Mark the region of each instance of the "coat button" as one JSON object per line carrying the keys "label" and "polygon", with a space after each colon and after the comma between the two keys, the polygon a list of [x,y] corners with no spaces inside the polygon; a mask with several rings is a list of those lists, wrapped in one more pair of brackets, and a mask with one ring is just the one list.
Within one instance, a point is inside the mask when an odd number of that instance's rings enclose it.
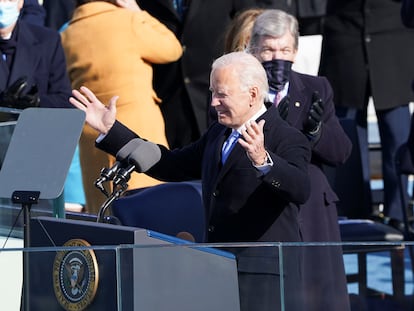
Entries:
{"label": "coat button", "polygon": [[184,79],[184,83],[187,84],[189,84],[191,82],[190,78],[186,77]]}
{"label": "coat button", "polygon": [[216,190],[211,194],[215,197],[217,197],[219,195],[219,191],[217,190]]}
{"label": "coat button", "polygon": [[214,232],[215,228],[212,224],[211,226],[208,227],[208,232]]}
{"label": "coat button", "polygon": [[281,187],[280,186],[280,182],[275,180],[273,180],[272,183],[273,186],[277,188]]}

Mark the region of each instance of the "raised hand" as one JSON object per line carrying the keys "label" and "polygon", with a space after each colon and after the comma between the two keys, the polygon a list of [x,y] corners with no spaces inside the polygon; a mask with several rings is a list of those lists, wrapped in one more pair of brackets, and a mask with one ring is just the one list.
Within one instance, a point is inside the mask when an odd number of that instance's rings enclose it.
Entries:
{"label": "raised hand", "polygon": [[312,138],[319,137],[321,130],[322,118],[324,110],[324,104],[317,91],[315,91],[312,96],[312,103],[306,120],[304,126],[304,133],[310,138]]}
{"label": "raised hand", "polygon": [[254,121],[248,122],[245,129],[242,132],[243,139],[241,138],[238,139],[238,143],[244,148],[250,160],[256,165],[261,165],[265,162],[267,154],[265,149],[264,142],[264,137],[263,128],[266,120],[261,120],[257,123]]}
{"label": "raised hand", "polygon": [[116,118],[116,102],[119,96],[115,96],[110,99],[108,106],[103,105],[92,91],[86,87],[82,86],[79,91],[74,89],[72,92],[72,97],[70,97],[69,102],[76,107],[86,113],[86,123],[99,132],[105,134],[108,132],[115,122]]}

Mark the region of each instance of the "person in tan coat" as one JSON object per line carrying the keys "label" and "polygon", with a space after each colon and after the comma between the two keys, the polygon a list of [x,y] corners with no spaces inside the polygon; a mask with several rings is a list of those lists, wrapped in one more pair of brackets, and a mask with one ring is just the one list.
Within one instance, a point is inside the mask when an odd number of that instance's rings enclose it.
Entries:
{"label": "person in tan coat", "polygon": [[[77,89],[82,86],[86,86],[92,90],[102,102],[107,102],[115,95],[119,95],[117,107],[117,115],[124,124],[155,142],[167,145],[164,122],[159,106],[161,102],[153,89],[152,82],[153,75],[152,64],[161,64],[175,61],[182,56],[182,48],[179,42],[171,31],[148,13],[140,9],[135,0],[108,0],[104,1],[88,0],[77,0],[76,8],[67,28],[62,32],[61,36],[67,62],[67,68],[73,89]],[[112,166],[116,159],[94,148],[94,142],[97,136],[97,132],[85,124],[79,143],[81,164],[86,200],[86,212],[96,214],[106,198],[93,184],[98,177],[102,168]],[[130,189],[155,185],[161,183],[143,174],[133,173],[128,183]]]}

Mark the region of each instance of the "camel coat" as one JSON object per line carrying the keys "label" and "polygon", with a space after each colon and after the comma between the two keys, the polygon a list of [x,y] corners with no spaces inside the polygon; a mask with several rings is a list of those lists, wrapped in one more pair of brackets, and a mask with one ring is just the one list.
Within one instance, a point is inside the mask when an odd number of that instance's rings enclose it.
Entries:
{"label": "camel coat", "polygon": [[[117,108],[117,119],[135,131],[140,133],[152,141],[166,145],[164,122],[159,106],[160,101],[154,91],[152,84],[153,73],[152,68],[153,63],[160,64],[176,61],[182,55],[182,49],[180,44],[173,33],[157,20],[144,11],[137,12],[118,7],[112,4],[98,1],[85,4],[77,7],[67,29],[62,32],[62,41],[67,62],[67,68],[73,89],[78,89],[83,85],[91,89],[103,103],[108,103],[113,96],[118,95]],[[94,143],[99,133],[85,125],[79,144],[81,165],[86,198],[86,210],[91,213],[97,213],[106,197],[94,187],[94,181],[99,177],[100,171],[103,167],[109,167],[114,163],[114,158],[95,148]],[[128,185],[130,189],[154,185],[160,182],[143,174],[133,173]]]}

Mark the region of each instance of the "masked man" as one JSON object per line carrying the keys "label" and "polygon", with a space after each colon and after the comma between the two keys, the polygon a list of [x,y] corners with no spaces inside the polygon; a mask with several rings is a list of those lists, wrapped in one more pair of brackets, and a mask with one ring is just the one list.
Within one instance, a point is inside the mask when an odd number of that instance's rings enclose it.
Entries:
{"label": "masked man", "polygon": [[[291,68],[298,50],[298,23],[295,17],[280,10],[268,10],[258,16],[254,24],[248,49],[261,62],[266,71],[269,83],[269,100],[271,106],[277,106],[282,117],[307,136],[312,148],[312,155],[308,170],[311,181],[311,194],[306,203],[300,206],[299,218],[302,237],[305,242],[341,242],[337,215],[336,202],[338,198],[330,186],[322,169],[323,165],[337,166],[344,163],[350,154],[352,146],[349,139],[343,130],[335,114],[332,89],[326,78],[307,75],[292,71]],[[349,310],[349,305],[341,247],[304,247],[304,293],[306,300],[307,310]]]}

